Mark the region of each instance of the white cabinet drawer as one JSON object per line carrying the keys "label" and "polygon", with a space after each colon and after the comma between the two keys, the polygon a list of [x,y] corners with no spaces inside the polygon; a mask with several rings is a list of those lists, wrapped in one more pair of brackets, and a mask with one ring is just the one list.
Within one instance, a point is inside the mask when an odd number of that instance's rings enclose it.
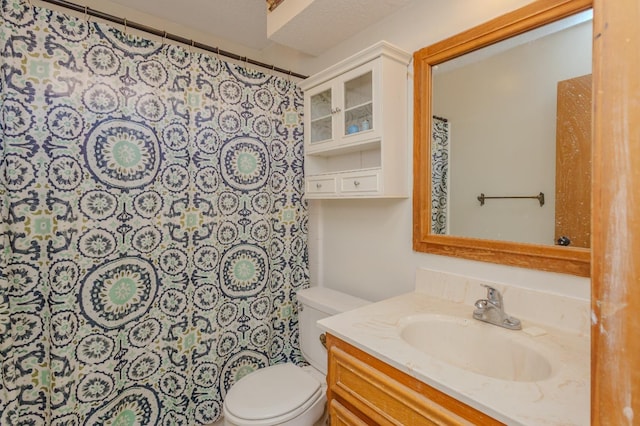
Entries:
{"label": "white cabinet drawer", "polygon": [[306,190],[307,194],[334,194],[336,191],[336,182],[335,178],[311,178],[306,180]]}
{"label": "white cabinet drawer", "polygon": [[342,177],[340,183],[340,189],[342,193],[366,193],[379,191],[379,172],[372,172],[370,173],[363,173]]}

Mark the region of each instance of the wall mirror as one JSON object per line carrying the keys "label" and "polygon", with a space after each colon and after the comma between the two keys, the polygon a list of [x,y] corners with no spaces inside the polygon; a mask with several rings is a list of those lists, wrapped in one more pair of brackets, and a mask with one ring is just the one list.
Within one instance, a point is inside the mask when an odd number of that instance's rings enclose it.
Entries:
{"label": "wall mirror", "polygon": [[592,25],[591,0],[539,0],[522,8],[416,52],[414,56],[415,68],[414,101],[414,250],[544,270],[588,276],[590,266],[591,117],[592,86],[591,81]]}

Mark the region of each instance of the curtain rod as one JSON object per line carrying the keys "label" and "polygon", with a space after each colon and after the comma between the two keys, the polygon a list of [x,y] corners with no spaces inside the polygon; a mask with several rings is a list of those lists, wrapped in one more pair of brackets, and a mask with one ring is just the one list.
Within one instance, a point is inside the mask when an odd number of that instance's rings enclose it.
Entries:
{"label": "curtain rod", "polygon": [[122,18],[64,0],[41,0],[42,2],[51,4],[105,20],[111,22],[158,36],[164,39],[168,39],[200,49],[230,58],[239,61],[247,63],[284,74],[306,80],[307,76],[268,64],[243,56],[208,45],[152,27],[127,20],[126,18]]}

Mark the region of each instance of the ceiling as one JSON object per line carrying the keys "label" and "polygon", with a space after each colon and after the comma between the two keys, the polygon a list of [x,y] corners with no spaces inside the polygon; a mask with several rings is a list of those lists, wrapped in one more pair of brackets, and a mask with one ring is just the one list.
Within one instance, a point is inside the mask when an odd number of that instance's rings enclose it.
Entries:
{"label": "ceiling", "polygon": [[266,36],[266,2],[262,0],[183,0],[179,1],[171,0],[112,0],[112,2],[203,32],[256,50],[263,50],[270,42]]}
{"label": "ceiling", "polygon": [[265,0],[112,0],[113,2],[165,20],[180,24],[225,40],[257,50],[262,50],[274,42],[310,55],[318,56],[331,47],[359,32],[368,26],[377,22],[414,0],[285,0],[273,13],[292,15],[274,30],[269,38],[267,34],[267,6]]}

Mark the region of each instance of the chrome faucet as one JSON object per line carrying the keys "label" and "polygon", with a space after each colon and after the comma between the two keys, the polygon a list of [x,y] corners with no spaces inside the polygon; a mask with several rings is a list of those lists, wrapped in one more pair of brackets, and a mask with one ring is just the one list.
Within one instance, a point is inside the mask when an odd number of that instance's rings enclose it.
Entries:
{"label": "chrome faucet", "polygon": [[519,319],[511,317],[505,313],[502,295],[498,290],[488,285],[480,284],[487,289],[487,298],[477,300],[474,305],[476,308],[473,313],[473,318],[482,321],[509,329],[516,330],[520,330],[522,327]]}

